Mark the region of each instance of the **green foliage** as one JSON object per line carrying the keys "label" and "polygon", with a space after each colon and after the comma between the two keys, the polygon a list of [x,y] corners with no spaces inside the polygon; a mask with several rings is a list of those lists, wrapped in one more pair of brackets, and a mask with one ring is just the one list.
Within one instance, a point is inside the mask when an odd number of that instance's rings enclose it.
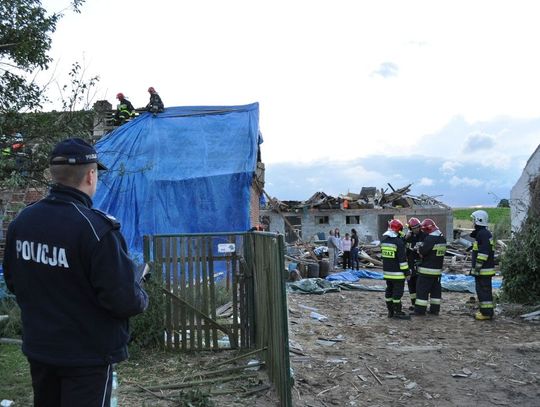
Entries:
{"label": "green foliage", "polygon": [[[62,12],[49,14],[42,6],[40,0],[3,0],[0,5],[0,113],[25,109],[33,109],[40,106],[43,99],[42,90],[33,82],[27,80],[27,75],[37,69],[47,69],[51,59],[47,54],[51,47],[51,35],[55,32],[57,23],[62,16]],[[85,0],[76,0],[71,2],[71,7],[75,12],[79,12],[80,7]]]}
{"label": "green foliage", "polygon": [[33,406],[32,397],[33,399],[29,365],[26,358],[22,353],[20,345],[4,344],[0,346],[0,398],[3,399],[13,400],[17,406]]}
{"label": "green foliage", "polygon": [[149,297],[149,305],[147,309],[144,313],[138,315],[130,320],[130,324],[132,329],[132,341],[129,348],[136,351],[141,348],[151,348],[162,347],[164,342],[164,329],[165,299],[162,290],[162,285],[160,277],[157,273],[152,273],[149,279],[144,284],[144,288]]}
{"label": "green foliage", "polygon": [[499,222],[494,225],[493,232],[493,236],[495,240],[505,239],[509,239],[511,236],[511,220],[510,215],[508,212],[508,216],[505,216],[500,219]]}
{"label": "green foliage", "polygon": [[498,204],[497,207],[502,208],[509,208],[510,206],[509,200],[507,199],[501,199]]}
{"label": "green foliage", "polygon": [[[78,137],[89,140],[92,135],[94,113],[88,109],[92,91],[98,80],[98,76],[85,80],[85,70],[77,63],[73,63],[70,75],[70,85],[63,86],[62,102],[64,110],[60,112],[37,113],[22,113],[10,111],[0,115],[0,146],[2,153],[0,164],[0,187],[11,188],[23,186],[42,186],[48,183],[47,175],[48,159],[51,150],[58,141],[70,137]],[[24,147],[16,152],[12,147],[22,135]]]}
{"label": "green foliage", "polygon": [[510,242],[502,258],[501,265],[501,271],[504,279],[503,290],[503,298],[508,301],[523,304],[535,304],[540,303],[540,218],[536,216],[529,216],[523,227],[514,237]]}
{"label": "green foliage", "polygon": [[[487,212],[489,217],[489,224],[496,224],[500,222],[504,219],[510,217],[510,208],[503,207],[493,208],[480,208]],[[479,208],[457,208],[453,209],[453,213],[454,219],[461,220],[470,220],[470,214]]]}
{"label": "green foliage", "polygon": [[0,322],[0,337],[13,338],[20,338],[22,335],[22,323],[21,318],[20,309],[13,297],[7,297],[0,300],[0,315],[7,315],[9,319]]}

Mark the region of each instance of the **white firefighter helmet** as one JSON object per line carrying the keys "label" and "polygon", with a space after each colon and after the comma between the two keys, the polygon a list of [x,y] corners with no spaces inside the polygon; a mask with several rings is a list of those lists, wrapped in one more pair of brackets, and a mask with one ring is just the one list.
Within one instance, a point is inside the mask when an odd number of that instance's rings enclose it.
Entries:
{"label": "white firefighter helmet", "polygon": [[478,211],[474,211],[471,215],[472,220],[475,225],[484,226],[488,226],[488,214],[486,211],[482,210],[476,210]]}

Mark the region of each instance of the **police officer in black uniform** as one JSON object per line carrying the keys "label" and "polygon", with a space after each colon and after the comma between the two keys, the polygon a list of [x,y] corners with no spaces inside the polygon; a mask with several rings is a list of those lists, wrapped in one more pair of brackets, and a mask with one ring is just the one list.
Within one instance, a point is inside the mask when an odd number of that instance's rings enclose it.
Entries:
{"label": "police officer in black uniform", "polygon": [[120,224],[113,218],[92,208],[92,198],[95,193],[99,170],[107,169],[98,161],[96,150],[82,139],[72,138],[60,142],[53,150],[50,162],[50,171],[54,183],[47,197],[25,208],[9,225],[3,267],[7,287],[15,296],[21,310],[23,330],[23,351],[30,363],[35,406],[108,406],[110,401],[112,365],[128,358],[128,318],[144,311],[148,304],[148,297],[135,278],[135,267],[128,255],[125,241],[120,232]]}

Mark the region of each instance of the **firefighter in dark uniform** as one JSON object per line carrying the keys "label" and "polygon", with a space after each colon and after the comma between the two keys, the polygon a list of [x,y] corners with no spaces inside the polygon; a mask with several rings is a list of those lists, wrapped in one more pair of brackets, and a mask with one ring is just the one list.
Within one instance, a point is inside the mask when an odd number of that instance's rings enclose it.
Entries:
{"label": "firefighter in dark uniform", "polygon": [[135,266],[131,260],[118,222],[113,218],[92,208],[92,200],[98,180],[97,170],[106,169],[98,160],[96,150],[80,138],[62,140],[53,150],[50,162],[50,171],[54,183],[47,197],[26,207],[9,225],[3,267],[7,287],[15,296],[21,311],[23,334],[22,350],[29,361],[36,406],[109,406],[113,365],[128,358],[127,345],[129,339],[128,318],[144,311],[148,304],[148,297],[135,278]]}
{"label": "firefighter in dark uniform", "polygon": [[155,87],[150,87],[149,86],[148,91],[150,95],[150,99],[149,102],[146,107],[146,110],[154,114],[163,112],[164,110],[164,105],[159,95],[154,88]]}
{"label": "firefighter in dark uniform", "polygon": [[130,101],[125,98],[124,94],[120,92],[115,96],[119,102],[117,109],[114,115],[114,125],[121,125],[135,117],[136,115],[135,109]]}
{"label": "firefighter in dark uniform", "polygon": [[405,244],[399,233],[403,231],[403,226],[402,222],[396,219],[392,219],[389,223],[388,229],[383,235],[381,242],[381,252],[383,263],[383,273],[387,287],[385,293],[385,299],[388,311],[388,318],[410,319],[410,316],[404,313],[402,309],[401,299],[403,295],[405,280],[409,273],[409,269],[407,261]]}
{"label": "firefighter in dark uniform", "polygon": [[429,314],[438,315],[440,311],[441,299],[441,278],[445,252],[446,252],[446,239],[433,220],[428,218],[421,223],[421,229],[426,235],[425,239],[418,247],[418,252],[421,257],[421,262],[417,269],[418,274],[417,279],[415,308],[414,315],[425,315],[429,303]]}
{"label": "firefighter in dark uniform", "polygon": [[419,243],[424,241],[426,234],[421,229],[421,221],[417,218],[413,217],[409,219],[407,224],[408,228],[408,232],[405,237],[407,252],[407,260],[411,273],[407,280],[410,298],[412,306],[408,309],[413,312],[416,298],[417,268],[420,261],[420,256],[417,250]]}
{"label": "firefighter in dark uniform", "polygon": [[472,212],[471,216],[475,230],[469,235],[475,239],[472,251],[472,268],[470,274],[474,276],[479,305],[479,310],[475,315],[475,319],[480,320],[492,320],[494,313],[494,307],[492,289],[492,278],[495,274],[493,240],[491,232],[487,229],[488,223],[488,215],[486,211],[480,210]]}

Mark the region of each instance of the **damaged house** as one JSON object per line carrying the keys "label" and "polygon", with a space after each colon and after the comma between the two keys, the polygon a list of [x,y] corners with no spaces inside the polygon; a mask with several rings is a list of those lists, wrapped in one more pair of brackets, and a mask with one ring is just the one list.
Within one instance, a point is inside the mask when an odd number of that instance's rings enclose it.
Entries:
{"label": "damaged house", "polygon": [[520,228],[527,215],[529,207],[531,203],[531,183],[538,180],[540,177],[540,144],[530,157],[527,162],[520,177],[511,190],[510,198],[511,216],[511,227],[513,232],[517,232]]}
{"label": "damaged house", "polygon": [[451,208],[434,198],[426,195],[414,196],[408,194],[411,185],[398,189],[378,189],[374,187],[363,187],[359,194],[349,193],[336,198],[321,192],[316,193],[306,201],[280,201],[273,199],[264,206],[260,212],[262,221],[266,226],[267,230],[284,234],[287,242],[292,243],[300,239],[304,241],[325,240],[328,236],[329,229],[339,228],[343,235],[353,228],[357,230],[361,241],[368,242],[379,239],[382,234],[387,230],[388,221],[394,218],[398,219],[405,223],[411,217],[416,217],[420,219],[432,218],[446,236],[452,236],[453,228],[453,216]]}

